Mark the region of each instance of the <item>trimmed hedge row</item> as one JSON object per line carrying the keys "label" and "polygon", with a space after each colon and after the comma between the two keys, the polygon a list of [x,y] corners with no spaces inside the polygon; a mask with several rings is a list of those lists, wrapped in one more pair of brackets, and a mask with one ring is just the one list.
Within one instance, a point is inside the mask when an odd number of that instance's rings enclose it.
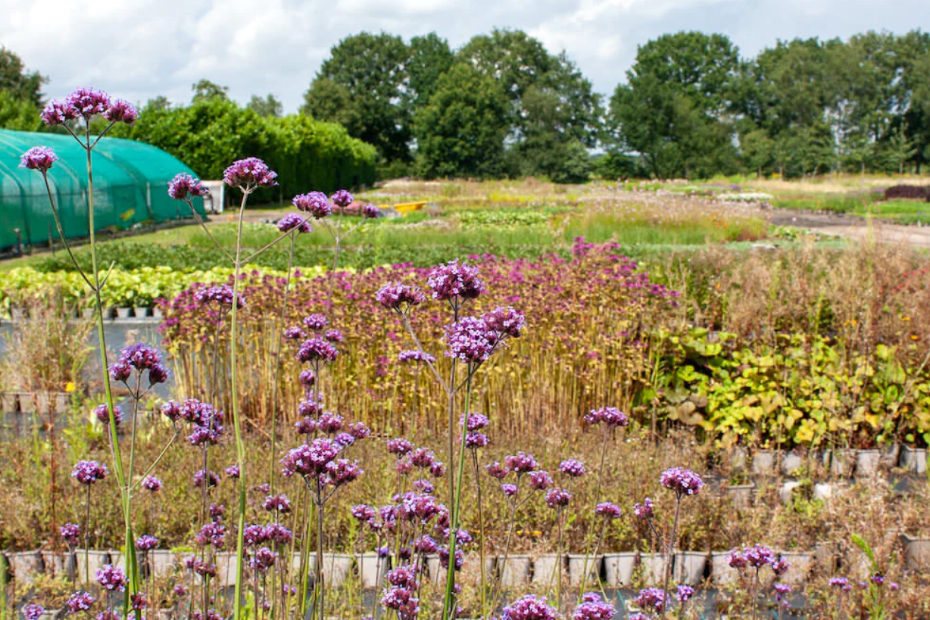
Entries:
{"label": "trimmed hedge row", "polygon": [[224,171],[234,160],[251,156],[259,157],[278,173],[279,186],[271,190],[262,190],[256,193],[254,202],[287,200],[295,194],[316,191],[330,192],[338,189],[374,184],[377,152],[373,146],[351,137],[342,125],[317,121],[307,116],[261,117],[253,110],[239,107],[235,102],[215,97],[187,107],[144,109],[134,127],[121,128],[113,134],[137,140],[159,147],[183,161],[203,179],[221,179]]}

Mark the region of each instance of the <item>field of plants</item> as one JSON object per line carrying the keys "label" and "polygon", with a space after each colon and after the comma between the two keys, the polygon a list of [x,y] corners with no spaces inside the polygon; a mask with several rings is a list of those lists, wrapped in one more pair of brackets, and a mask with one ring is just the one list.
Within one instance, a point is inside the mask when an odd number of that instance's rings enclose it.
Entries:
{"label": "field of plants", "polygon": [[[540,182],[446,183],[393,182],[355,197],[346,192],[298,194],[289,209],[248,210],[249,194],[276,181],[264,161],[232,161],[224,176],[242,207],[207,224],[67,248],[14,261],[0,274],[4,310],[11,319],[0,376],[4,427],[0,443],[0,613],[29,620],[85,613],[103,620],[153,617],[198,619],[369,618],[638,619],[718,617],[925,618],[930,614],[930,477],[930,280],[925,256],[906,247],[826,241],[769,227],[755,185],[561,186]],[[157,325],[161,340],[107,348],[112,308],[136,308],[142,324]],[[123,104],[94,91],[80,91],[59,105],[101,106],[112,123],[128,116]],[[183,204],[205,190],[198,180],[179,174],[168,193]],[[23,165],[42,175],[55,162],[45,150],[26,153]],[[401,217],[387,217],[403,205],[423,205]],[[77,130],[76,137],[90,153],[94,142]]]}

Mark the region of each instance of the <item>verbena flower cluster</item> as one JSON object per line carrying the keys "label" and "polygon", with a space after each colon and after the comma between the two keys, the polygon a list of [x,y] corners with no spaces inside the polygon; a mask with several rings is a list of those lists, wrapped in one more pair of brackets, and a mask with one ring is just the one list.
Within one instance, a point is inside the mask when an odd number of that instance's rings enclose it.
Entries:
{"label": "verbena flower cluster", "polygon": [[43,146],[29,148],[22,156],[20,166],[27,169],[39,171],[43,173],[47,172],[59,158],[51,148]]}
{"label": "verbena flower cluster", "polygon": [[110,122],[121,122],[132,125],[138,117],[138,113],[132,105],[123,100],[110,98],[105,92],[89,88],[79,88],[69,95],[62,99],[52,99],[45,107],[41,115],[43,122],[49,126],[61,125],[79,118],[89,121],[96,115],[101,115]]}
{"label": "verbena flower cluster", "polygon": [[250,157],[236,161],[224,171],[223,180],[227,185],[240,188],[247,191],[257,187],[272,187],[277,185],[277,173],[273,171],[260,158]]}
{"label": "verbena flower cluster", "polygon": [[199,180],[187,173],[180,173],[171,180],[168,185],[168,193],[170,197],[176,200],[186,200],[190,197],[198,197],[203,196],[209,193],[209,189]]}

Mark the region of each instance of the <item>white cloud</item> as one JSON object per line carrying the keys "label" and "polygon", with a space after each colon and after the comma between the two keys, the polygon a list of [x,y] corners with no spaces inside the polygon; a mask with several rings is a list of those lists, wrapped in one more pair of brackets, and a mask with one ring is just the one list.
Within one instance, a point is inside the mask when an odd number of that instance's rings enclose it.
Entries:
{"label": "white cloud", "polygon": [[60,97],[79,85],[93,85],[138,103],[161,94],[181,103],[190,100],[190,85],[203,77],[229,87],[232,97],[246,102],[252,94],[274,93],[290,112],[299,109],[302,97],[330,48],[344,37],[361,31],[397,33],[405,38],[435,30],[456,46],[495,27],[523,29],[541,40],[552,52],[564,49],[601,93],[610,94],[635,57],[636,46],[665,32],[692,29],[728,33],[747,56],[778,39],[799,36],[843,36],[873,28],[903,32],[930,21],[930,4],[923,0],[888,0],[880,4],[865,0],[536,0],[530,5],[524,0],[335,0],[260,0],[130,0],[119,4],[108,0],[0,0],[0,43],[20,55],[28,66],[50,77],[46,94]]}

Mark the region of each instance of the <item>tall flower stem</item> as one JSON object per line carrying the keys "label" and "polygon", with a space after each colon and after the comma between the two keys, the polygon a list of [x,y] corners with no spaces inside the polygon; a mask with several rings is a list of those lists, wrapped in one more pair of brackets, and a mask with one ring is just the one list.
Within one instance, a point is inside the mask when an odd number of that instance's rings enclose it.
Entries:
{"label": "tall flower stem", "polygon": [[562,562],[563,532],[564,528],[563,523],[563,508],[559,507],[557,516],[558,522],[558,534],[557,553],[555,569],[557,584],[557,602],[556,609],[561,610],[562,602]]}
{"label": "tall flower stem", "polygon": [[[487,579],[485,565],[485,526],[483,516],[483,512],[481,488],[480,473],[477,454],[477,450],[472,450],[472,458],[475,475],[479,528],[479,550],[480,572],[480,590],[481,612],[483,616],[487,617],[488,613],[487,604]],[[467,419],[466,428],[462,430],[467,430]]]}
{"label": "tall flower stem", "polygon": [[[600,460],[594,497],[595,508],[600,501],[600,497],[607,445],[610,434],[610,429],[605,425],[603,432]],[[586,543],[581,584],[579,591],[578,603],[581,603],[585,590],[588,572],[587,574],[591,537],[586,535]],[[595,557],[603,537],[604,527],[602,526],[600,535],[594,551]]]}
{"label": "tall flower stem", "polygon": [[89,533],[90,511],[91,489],[90,485],[87,485],[84,528],[84,559],[85,581],[85,591],[90,591],[89,557]]}
{"label": "tall flower stem", "polygon": [[246,504],[246,489],[245,450],[241,429],[238,392],[238,371],[237,367],[238,351],[238,306],[240,282],[243,221],[244,210],[252,188],[247,187],[242,189],[243,195],[238,216],[237,238],[235,259],[232,307],[231,311],[230,362],[231,399],[237,458],[237,464],[239,468],[238,489],[238,525],[237,534],[235,599],[234,604],[234,619],[243,620],[242,599],[242,585]]}
{"label": "tall flower stem", "polygon": [[[454,592],[455,570],[455,554],[460,518],[460,505],[465,458],[466,449],[467,423],[470,407],[470,395],[472,384],[472,372],[470,368],[466,371],[464,412],[465,422],[462,429],[460,451],[455,482],[453,486],[450,472],[450,488],[452,497],[449,542],[449,556],[444,607],[444,619],[449,620],[455,616],[455,597]],[[455,390],[450,396],[450,427],[449,431],[450,445],[450,467],[454,457],[454,406]],[[455,385],[454,375],[450,385]]]}
{"label": "tall flower stem", "polygon": [[109,413],[109,425],[110,437],[114,454],[114,468],[121,493],[123,507],[125,556],[125,571],[129,578],[129,586],[126,591],[125,600],[127,610],[130,597],[139,591],[139,579],[134,548],[131,524],[131,492],[123,469],[120,449],[118,441],[114,402],[109,375],[103,316],[103,308],[96,242],[93,175],[92,164],[92,150],[96,142],[91,143],[89,124],[85,123],[85,136],[86,142],[82,143],[86,153],[86,163],[88,183],[87,191],[88,223],[92,267],[93,291],[95,300],[99,350],[105,394]]}
{"label": "tall flower stem", "polygon": [[664,620],[666,614],[667,606],[668,588],[671,576],[674,550],[677,544],[677,532],[679,524],[682,495],[679,493],[677,497],[676,507],[671,537],[666,546],[666,559],[664,568],[663,589],[663,594],[666,598],[662,607],[660,618]]}
{"label": "tall flower stem", "polygon": [[325,593],[323,569],[324,525],[324,502],[322,498],[322,492],[321,483],[318,478],[317,485],[316,554],[314,589],[314,603],[313,616],[319,618],[319,620],[324,620],[325,616]]}
{"label": "tall flower stem", "polygon": [[283,299],[278,318],[273,331],[275,339],[275,351],[273,357],[274,368],[272,384],[272,406],[271,449],[269,457],[269,481],[273,495],[275,486],[274,466],[276,450],[277,428],[278,384],[281,365],[280,359],[282,344],[282,337],[281,330],[285,321],[290,289],[296,239],[296,234],[292,234],[290,242],[288,266]]}

